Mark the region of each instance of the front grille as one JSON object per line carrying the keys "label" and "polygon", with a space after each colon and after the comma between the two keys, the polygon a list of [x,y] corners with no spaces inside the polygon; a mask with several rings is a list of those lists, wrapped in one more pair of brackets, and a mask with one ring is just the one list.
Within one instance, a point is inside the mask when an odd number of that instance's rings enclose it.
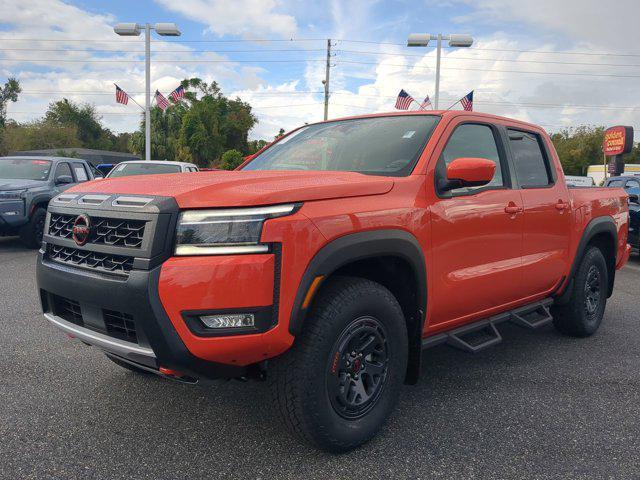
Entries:
{"label": "front grille", "polygon": [[103,309],[103,317],[107,332],[110,336],[134,343],[137,343],[136,327],[132,316],[126,313]]}
{"label": "front grille", "polygon": [[53,310],[56,315],[70,322],[80,326],[84,325],[80,304],[76,301],[63,297],[57,295],[53,295]]}
{"label": "front grille", "polygon": [[[133,248],[139,248],[142,246],[143,238],[146,222],[142,220],[119,219],[98,217],[92,217],[91,232],[88,243]],[[49,234],[52,236],[62,238],[72,238],[73,224],[78,216],[64,214],[52,213],[50,221]]]}
{"label": "front grille", "polygon": [[74,266],[89,268],[109,273],[122,274],[128,274],[131,270],[133,266],[133,258],[124,256],[107,254],[83,250],[51,244],[47,244],[47,252],[48,258],[54,261]]}

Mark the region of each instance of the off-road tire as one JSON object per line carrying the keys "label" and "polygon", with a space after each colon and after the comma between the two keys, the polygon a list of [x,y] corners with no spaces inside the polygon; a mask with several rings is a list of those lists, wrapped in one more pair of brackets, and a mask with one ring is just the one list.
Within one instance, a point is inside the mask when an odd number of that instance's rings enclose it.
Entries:
{"label": "off-road tire", "polygon": [[46,209],[38,207],[33,213],[28,223],[21,228],[19,234],[22,243],[29,248],[35,249],[40,247],[42,242],[42,238],[44,231],[44,226],[46,218]]}
{"label": "off-road tire", "polygon": [[[323,450],[336,453],[348,451],[370,440],[384,424],[395,407],[406,375],[408,344],[406,323],[401,308],[393,294],[380,284],[366,279],[351,277],[338,277],[330,280],[322,289],[304,323],[303,329],[290,350],[272,362],[268,372],[269,391],[274,408],[280,415],[285,425],[296,435],[305,441]],[[347,411],[347,407],[336,403],[351,396],[355,401],[367,397],[368,390],[376,392],[368,397],[368,401],[355,406],[353,411]],[[369,345],[360,350],[361,361],[356,371],[352,355],[352,345]],[[376,338],[375,352],[371,354],[371,342]],[[340,354],[340,345],[347,349],[348,353]],[[346,389],[339,387],[343,381],[350,386]],[[351,370],[343,370],[344,365],[351,365]]]}
{"label": "off-road tire", "polygon": [[588,337],[595,333],[600,326],[606,306],[608,286],[608,271],[606,261],[600,249],[596,247],[588,247],[581,260],[575,275],[569,300],[567,304],[559,306],[553,306],[551,311],[554,318],[553,322],[556,329],[564,335],[576,337]]}
{"label": "off-road tire", "polygon": [[110,355],[106,355],[107,358],[117,365],[132,372],[145,375],[151,375],[152,373],[145,370],[129,363],[123,361]]}

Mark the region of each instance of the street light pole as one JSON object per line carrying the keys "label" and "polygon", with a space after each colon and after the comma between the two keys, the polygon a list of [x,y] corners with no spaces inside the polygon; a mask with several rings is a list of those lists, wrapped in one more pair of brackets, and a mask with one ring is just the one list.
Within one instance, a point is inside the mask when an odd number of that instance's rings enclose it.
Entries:
{"label": "street light pole", "polygon": [[178,36],[181,34],[177,26],[173,23],[158,23],[154,24],[146,23],[143,25],[135,23],[120,23],[114,26],[114,32],[119,35],[124,36],[139,36],[143,28],[145,35],[145,160],[151,160],[151,121],[150,117],[151,103],[151,97],[150,60],[151,52],[150,48],[151,38],[151,30],[155,30],[158,35],[165,36]]}
{"label": "street light pole", "polygon": [[437,42],[436,65],[435,91],[434,108],[437,111],[439,107],[439,94],[440,74],[441,54],[442,38],[442,34],[437,34]]}
{"label": "street light pole", "polygon": [[441,56],[442,40],[447,40],[450,47],[470,47],[473,43],[473,39],[470,35],[462,34],[456,34],[444,35],[440,33],[436,35],[428,34],[410,34],[407,41],[407,47],[427,47],[431,40],[437,40],[436,57],[436,71],[435,84],[434,109],[438,111],[439,105],[440,75]]}
{"label": "street light pole", "polygon": [[149,23],[146,23],[145,28],[145,160],[151,160],[151,121],[150,116],[151,102],[150,98],[151,94],[150,89],[150,41],[151,27]]}

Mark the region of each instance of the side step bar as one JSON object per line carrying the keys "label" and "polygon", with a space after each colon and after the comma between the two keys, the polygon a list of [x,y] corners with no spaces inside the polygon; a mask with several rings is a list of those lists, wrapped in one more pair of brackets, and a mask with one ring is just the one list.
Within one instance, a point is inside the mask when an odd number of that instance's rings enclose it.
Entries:
{"label": "side step bar", "polygon": [[477,353],[502,341],[502,337],[497,328],[498,324],[509,321],[524,328],[534,330],[549,324],[553,320],[548,307],[554,302],[549,298],[469,324],[444,333],[433,335],[422,340],[422,350],[442,344],[446,344],[452,347],[471,353]]}

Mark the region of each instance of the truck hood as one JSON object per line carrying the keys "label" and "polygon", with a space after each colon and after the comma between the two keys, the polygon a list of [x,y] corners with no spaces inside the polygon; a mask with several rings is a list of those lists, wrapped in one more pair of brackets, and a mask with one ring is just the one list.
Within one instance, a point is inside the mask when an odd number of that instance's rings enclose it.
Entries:
{"label": "truck hood", "polygon": [[19,179],[4,179],[0,178],[0,191],[24,190],[25,189],[39,187],[47,185],[46,181],[33,180]]}
{"label": "truck hood", "polygon": [[81,184],[66,191],[77,192],[140,195],[151,195],[173,197],[181,208],[193,208],[251,206],[383,194],[389,192],[394,185],[393,178],[367,175],[351,172],[299,171],[216,171],[180,174],[144,175],[98,180]]}

